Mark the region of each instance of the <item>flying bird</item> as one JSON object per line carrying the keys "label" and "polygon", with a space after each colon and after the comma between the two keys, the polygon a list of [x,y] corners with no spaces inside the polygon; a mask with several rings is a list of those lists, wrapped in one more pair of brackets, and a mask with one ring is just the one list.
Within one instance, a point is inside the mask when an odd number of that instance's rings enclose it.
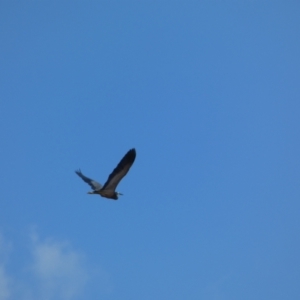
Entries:
{"label": "flying bird", "polygon": [[129,170],[134,162],[136,157],[136,151],[133,147],[133,149],[129,150],[121,160],[117,166],[109,176],[106,182],[103,186],[99,183],[83,175],[80,169],[74,172],[84,181],[90,185],[92,189],[88,194],[98,194],[103,197],[111,199],[118,200],[118,196],[123,194],[115,191],[116,187]]}

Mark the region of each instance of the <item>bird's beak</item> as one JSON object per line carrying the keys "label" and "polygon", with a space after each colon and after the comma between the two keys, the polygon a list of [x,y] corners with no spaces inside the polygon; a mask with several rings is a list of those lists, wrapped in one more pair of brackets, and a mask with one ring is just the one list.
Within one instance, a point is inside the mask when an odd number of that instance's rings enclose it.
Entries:
{"label": "bird's beak", "polygon": [[118,193],[118,194],[123,196],[123,194],[122,193]]}

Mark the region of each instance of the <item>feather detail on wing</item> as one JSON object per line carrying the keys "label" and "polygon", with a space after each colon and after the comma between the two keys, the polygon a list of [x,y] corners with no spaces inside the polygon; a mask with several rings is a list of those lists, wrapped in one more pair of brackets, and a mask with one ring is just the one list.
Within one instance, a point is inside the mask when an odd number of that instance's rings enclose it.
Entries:
{"label": "feather detail on wing", "polygon": [[136,152],[135,149],[130,149],[121,160],[117,166],[109,176],[107,180],[102,189],[103,190],[115,190],[117,186],[121,180],[127,173],[135,160],[136,156]]}
{"label": "feather detail on wing", "polygon": [[96,191],[101,189],[102,187],[103,186],[99,183],[83,175],[80,169],[78,170],[75,171],[75,172],[78,176],[82,178],[82,180],[89,184],[93,190],[97,190]]}

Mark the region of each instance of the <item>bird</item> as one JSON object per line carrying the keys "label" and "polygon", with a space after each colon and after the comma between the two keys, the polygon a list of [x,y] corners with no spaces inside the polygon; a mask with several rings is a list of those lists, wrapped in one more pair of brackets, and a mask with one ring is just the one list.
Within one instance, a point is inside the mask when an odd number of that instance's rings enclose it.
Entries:
{"label": "bird", "polygon": [[87,193],[89,194],[98,194],[101,196],[109,199],[118,200],[118,196],[123,194],[115,191],[116,187],[129,170],[134,162],[136,157],[136,150],[133,148],[127,152],[109,176],[107,180],[103,186],[98,182],[83,175],[80,169],[75,171],[78,176],[82,178],[82,180],[91,186],[92,190]]}

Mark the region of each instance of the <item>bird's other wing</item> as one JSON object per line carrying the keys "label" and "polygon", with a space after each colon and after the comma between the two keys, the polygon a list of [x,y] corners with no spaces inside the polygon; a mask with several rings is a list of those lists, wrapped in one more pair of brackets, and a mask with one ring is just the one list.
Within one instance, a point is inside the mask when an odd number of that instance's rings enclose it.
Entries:
{"label": "bird's other wing", "polygon": [[100,190],[102,187],[103,186],[99,183],[83,175],[80,169],[78,170],[75,171],[75,172],[78,176],[82,178],[82,180],[89,184],[93,190]]}
{"label": "bird's other wing", "polygon": [[127,173],[134,162],[136,157],[136,151],[133,147],[133,149],[129,150],[122,159],[117,166],[109,176],[107,180],[102,189],[105,190],[115,190],[117,186],[121,180]]}

